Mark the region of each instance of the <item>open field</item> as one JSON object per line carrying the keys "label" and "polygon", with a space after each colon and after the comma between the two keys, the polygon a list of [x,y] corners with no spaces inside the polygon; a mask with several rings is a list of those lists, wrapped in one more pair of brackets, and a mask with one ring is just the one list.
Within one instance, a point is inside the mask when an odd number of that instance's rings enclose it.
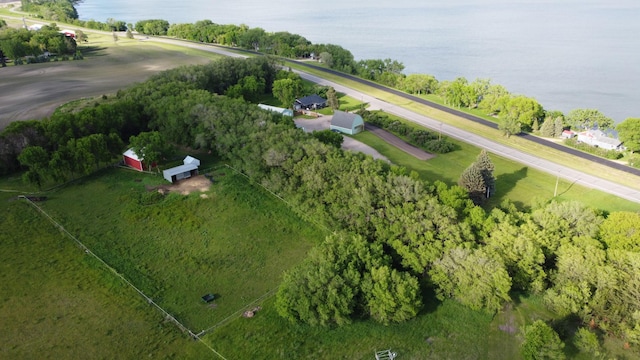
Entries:
{"label": "open field", "polygon": [[[245,180],[227,169],[215,171],[216,182],[208,192],[185,196],[174,192],[164,196],[146,189],[165,182],[160,176],[144,175],[126,170],[110,171],[51,194],[48,200],[41,204],[42,208],[87,246],[195,333],[205,330],[245,307],[252,301],[272,291],[279,283],[282,272],[303,259],[308,249],[323,238],[322,234],[292,214],[276,200],[251,187]],[[200,297],[208,292],[216,295],[215,308],[204,304]]]}
{"label": "open field", "polygon": [[[384,326],[372,321],[357,321],[350,326],[321,328],[290,324],[276,314],[271,295],[252,303],[278,285],[281,273],[302,260],[309,248],[325,235],[313,225],[301,220],[284,204],[226,168],[209,170],[215,181],[204,197],[198,191],[186,196],[175,193],[163,197],[146,189],[163,183],[161,177],[119,169],[110,169],[45,194],[49,199],[38,204],[71,233],[193,331],[209,330],[201,340],[228,359],[315,359],[320,358],[371,359],[373,351],[391,348],[405,359],[519,359],[519,328],[537,318],[552,319],[538,298],[519,298],[496,317],[469,309],[453,301],[438,302],[430,292],[425,297],[425,307],[418,318],[406,323]],[[84,253],[23,200],[10,200],[16,193],[0,192],[3,210],[0,214],[0,290],[0,319],[4,325],[0,332],[10,345],[0,356],[11,358],[47,353],[63,358],[83,354],[98,358],[214,358],[207,347],[192,341],[99,263]],[[252,319],[241,318],[242,311],[257,305],[263,307]],[[214,307],[204,304],[199,298],[207,292],[218,295]],[[0,188],[18,188],[16,181],[2,179]],[[620,349],[622,344],[612,343],[609,348]],[[631,359],[633,354],[627,351],[619,353]]]}
{"label": "open field", "polygon": [[80,249],[24,201],[8,201],[10,194],[0,192],[0,324],[0,337],[2,341],[0,348],[0,359],[31,359],[40,358],[63,359],[130,359],[153,358],[161,359],[206,358],[211,356],[211,352],[203,345],[193,341],[180,332],[174,324],[164,321],[162,316],[137,294]]}
{"label": "open field", "polygon": [[177,50],[168,45],[161,46],[140,40],[131,40],[121,37],[115,43],[112,36],[89,33],[89,43],[79,47],[85,55],[85,60],[54,62],[13,66],[0,69],[1,80],[0,88],[0,129],[6,127],[10,122],[18,120],[40,119],[50,115],[59,106],[67,102],[81,98],[98,96],[113,93],[134,83],[144,81],[152,75],[164,70],[182,65],[195,64],[205,64],[218,55],[189,49]]}

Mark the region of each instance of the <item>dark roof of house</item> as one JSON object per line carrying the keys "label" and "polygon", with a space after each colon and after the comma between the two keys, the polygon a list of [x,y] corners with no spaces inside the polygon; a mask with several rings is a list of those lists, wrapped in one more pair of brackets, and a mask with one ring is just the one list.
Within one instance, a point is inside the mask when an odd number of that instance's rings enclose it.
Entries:
{"label": "dark roof of house", "polygon": [[326,103],[327,100],[323,98],[316,94],[312,94],[314,95],[307,96],[299,99],[296,99],[296,103],[298,103],[303,106],[311,106],[315,104],[321,104]]}
{"label": "dark roof of house", "polygon": [[343,112],[335,109],[333,117],[331,121],[331,125],[343,128],[352,129],[354,120],[360,116],[352,113]]}

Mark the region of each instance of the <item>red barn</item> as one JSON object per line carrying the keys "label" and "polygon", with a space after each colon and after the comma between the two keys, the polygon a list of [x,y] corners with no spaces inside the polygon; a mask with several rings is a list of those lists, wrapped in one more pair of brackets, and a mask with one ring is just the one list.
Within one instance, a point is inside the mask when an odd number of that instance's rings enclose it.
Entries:
{"label": "red barn", "polygon": [[128,149],[123,155],[124,164],[135,169],[139,171],[143,171],[144,170],[143,159],[140,159],[137,155],[133,150],[134,149]]}

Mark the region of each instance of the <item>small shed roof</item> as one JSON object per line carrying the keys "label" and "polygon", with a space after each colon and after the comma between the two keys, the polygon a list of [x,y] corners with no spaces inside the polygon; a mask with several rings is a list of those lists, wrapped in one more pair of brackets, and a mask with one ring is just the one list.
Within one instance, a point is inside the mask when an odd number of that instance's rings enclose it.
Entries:
{"label": "small shed roof", "polygon": [[354,123],[360,116],[356,114],[343,112],[335,109],[333,117],[331,121],[331,125],[343,128],[349,129],[353,128]]}
{"label": "small shed roof", "polygon": [[187,165],[188,164],[193,164],[197,166],[200,166],[200,160],[190,156],[188,155],[184,158],[183,163],[183,164]]}
{"label": "small shed roof", "polygon": [[198,165],[192,164],[183,164],[185,165],[181,165],[171,168],[167,169],[163,171],[163,174],[165,178],[169,177],[170,178],[175,175],[187,172],[198,169]]}
{"label": "small shed roof", "polygon": [[291,109],[287,109],[264,104],[258,104],[258,105],[261,109],[270,111],[278,113],[285,116],[289,116],[293,117],[293,112]]}
{"label": "small shed roof", "polygon": [[130,149],[129,149],[123,153],[123,157],[124,156],[131,158],[135,160],[141,161],[144,159],[139,158],[135,152],[131,147]]}

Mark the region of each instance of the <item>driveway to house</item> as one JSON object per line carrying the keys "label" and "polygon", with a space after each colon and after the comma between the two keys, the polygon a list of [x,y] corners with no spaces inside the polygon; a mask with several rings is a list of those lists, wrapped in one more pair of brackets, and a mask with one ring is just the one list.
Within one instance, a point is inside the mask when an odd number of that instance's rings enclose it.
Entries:
{"label": "driveway to house", "polygon": [[[296,125],[303,128],[305,132],[321,131],[330,129],[331,116],[325,115],[315,119],[307,119],[301,118],[293,119]],[[370,155],[374,158],[390,162],[388,159],[373,148],[365,144],[350,137],[343,135],[343,140],[342,149],[361,152]]]}

